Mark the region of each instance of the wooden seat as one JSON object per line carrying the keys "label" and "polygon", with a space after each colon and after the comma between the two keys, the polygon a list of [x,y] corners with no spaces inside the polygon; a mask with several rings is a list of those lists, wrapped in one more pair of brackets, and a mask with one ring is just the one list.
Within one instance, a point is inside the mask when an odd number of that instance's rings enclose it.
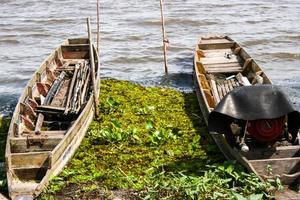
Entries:
{"label": "wooden seat", "polygon": [[202,41],[198,44],[199,48],[200,49],[204,50],[215,49],[224,49],[229,48],[229,49],[234,47],[235,43],[235,42],[229,40],[224,38],[219,38],[221,39],[217,39],[201,40]]}
{"label": "wooden seat", "polygon": [[18,168],[16,169],[27,168],[34,168],[49,167],[51,162],[50,160],[50,156],[51,152],[47,151],[48,152],[40,152],[22,153],[12,153],[11,156],[11,164],[12,168]]}
{"label": "wooden seat", "polygon": [[[224,73],[222,74],[231,73],[237,73],[242,72],[243,69],[239,63],[239,62],[233,60],[232,62],[222,63],[217,63],[219,62],[213,63],[208,63],[202,62],[202,58],[200,62],[199,60],[197,63],[197,65],[202,66],[206,73]],[[203,73],[203,70],[202,71]]]}
{"label": "wooden seat", "polygon": [[208,73],[235,73],[242,72],[242,68],[238,62],[234,62],[230,63],[225,63],[209,64],[204,65],[205,68]]}
{"label": "wooden seat", "polygon": [[42,131],[41,130],[40,135],[36,135],[33,131],[30,136],[11,138],[10,141],[11,149],[12,153],[22,153],[30,151],[30,152],[45,151],[50,151],[54,149],[59,143],[63,138],[65,135],[66,131]]}

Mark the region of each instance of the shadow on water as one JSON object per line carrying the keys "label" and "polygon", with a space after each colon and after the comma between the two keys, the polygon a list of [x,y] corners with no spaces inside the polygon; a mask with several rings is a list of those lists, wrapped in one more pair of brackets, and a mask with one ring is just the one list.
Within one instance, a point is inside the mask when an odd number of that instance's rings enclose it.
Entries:
{"label": "shadow on water", "polygon": [[9,116],[11,116],[17,103],[19,96],[14,95],[10,94],[1,94],[0,97],[0,115]]}
{"label": "shadow on water", "polygon": [[[193,81],[192,77],[193,67],[193,58],[194,57],[189,54],[184,53],[179,55],[175,58],[171,60],[173,61],[169,63],[169,66],[171,73],[162,77],[160,82],[162,86],[167,86],[176,88],[180,90],[181,91],[189,92],[193,91]],[[176,73],[172,73],[172,71],[177,71]]]}
{"label": "shadow on water", "polygon": [[193,82],[192,78],[193,64],[193,57],[188,54],[181,54],[175,58],[170,62],[168,66],[169,68],[169,73],[162,76],[154,77],[146,80],[138,81],[136,82],[145,86],[157,86],[170,88],[174,88],[180,91],[187,92],[192,92],[193,90]]}

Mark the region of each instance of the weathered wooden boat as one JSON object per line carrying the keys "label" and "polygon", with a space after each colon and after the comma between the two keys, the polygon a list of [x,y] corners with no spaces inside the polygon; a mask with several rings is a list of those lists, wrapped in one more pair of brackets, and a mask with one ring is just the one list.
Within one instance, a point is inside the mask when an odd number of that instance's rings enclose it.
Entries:
{"label": "weathered wooden boat", "polygon": [[[69,39],[65,41],[48,56],[31,78],[19,100],[13,115],[10,126],[7,140],[6,153],[6,164],[8,187],[9,195],[11,199],[33,199],[40,193],[51,177],[57,175],[71,158],[83,138],[94,115],[93,86],[93,77],[98,81],[99,62],[96,49],[91,43],[89,39],[83,38],[84,39]],[[99,91],[99,84],[96,84],[96,91]],[[95,67],[95,71],[91,70]]]}
{"label": "weathered wooden boat", "polygon": [[219,148],[227,158],[236,160],[248,169],[258,175],[262,181],[272,177],[279,177],[282,183],[287,187],[283,194],[278,193],[277,198],[288,199],[300,199],[299,187],[300,175],[300,164],[299,123],[300,119],[299,114],[293,107],[279,87],[273,86],[271,81],[265,73],[240,45],[227,36],[217,36],[213,37],[202,37],[196,47],[194,58],[194,79],[199,103],[210,133]]}

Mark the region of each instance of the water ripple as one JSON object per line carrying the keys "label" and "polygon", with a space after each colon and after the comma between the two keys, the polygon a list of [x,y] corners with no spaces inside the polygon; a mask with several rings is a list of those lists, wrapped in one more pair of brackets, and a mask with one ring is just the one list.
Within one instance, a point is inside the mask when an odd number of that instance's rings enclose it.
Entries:
{"label": "water ripple", "polygon": [[[130,80],[149,85],[169,86],[185,90],[192,89],[191,79],[193,50],[200,35],[215,34],[228,34],[242,44],[250,54],[259,62],[274,81],[291,89],[287,90],[296,102],[300,102],[300,72],[299,68],[300,24],[300,0],[286,0],[270,2],[266,0],[257,1],[249,0],[235,0],[229,1],[217,0],[213,1],[197,0],[174,0],[165,2],[166,33],[170,42],[168,53],[170,76],[165,78],[163,64],[161,27],[159,3],[152,1],[124,0],[102,0],[101,4],[100,19],[101,38],[100,55],[102,66],[101,76]],[[18,97],[27,80],[49,53],[68,37],[87,37],[85,17],[91,17],[94,38],[96,34],[95,0],[80,1],[72,0],[47,0],[43,1],[33,0],[1,0],[0,13],[0,58],[4,67],[0,67],[0,110],[9,110]]]}

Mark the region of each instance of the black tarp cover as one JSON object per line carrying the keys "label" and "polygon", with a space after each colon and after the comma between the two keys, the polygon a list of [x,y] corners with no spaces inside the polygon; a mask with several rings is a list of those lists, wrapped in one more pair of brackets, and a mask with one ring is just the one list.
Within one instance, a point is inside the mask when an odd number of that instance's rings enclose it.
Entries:
{"label": "black tarp cover", "polygon": [[234,89],[230,92],[224,97],[210,114],[208,121],[208,127],[210,132],[225,133],[230,131],[229,125],[234,119],[245,120],[272,119],[280,117],[288,114],[288,131],[293,135],[295,140],[300,124],[300,116],[299,111],[295,110],[293,106],[287,97],[284,93],[278,86],[270,85],[256,85],[254,86],[246,86]]}

